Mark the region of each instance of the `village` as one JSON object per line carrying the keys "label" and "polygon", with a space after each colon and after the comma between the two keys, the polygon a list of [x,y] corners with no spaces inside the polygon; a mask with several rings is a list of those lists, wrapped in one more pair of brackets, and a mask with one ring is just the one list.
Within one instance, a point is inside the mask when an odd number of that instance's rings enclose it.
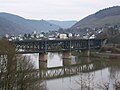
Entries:
{"label": "village", "polygon": [[74,38],[79,39],[94,39],[95,37],[95,35],[94,34],[90,36],[88,35],[90,34],[88,34],[81,36],[79,35],[81,34],[69,33],[58,33],[57,31],[54,33],[53,34],[41,32],[41,33],[34,31],[34,32],[27,34],[26,33],[22,35],[22,34],[17,35],[13,35],[7,34],[2,38],[4,38],[10,41],[15,41],[15,40],[19,41],[26,40],[41,40],[46,39],[50,40],[63,39],[71,39],[73,38],[76,39]]}

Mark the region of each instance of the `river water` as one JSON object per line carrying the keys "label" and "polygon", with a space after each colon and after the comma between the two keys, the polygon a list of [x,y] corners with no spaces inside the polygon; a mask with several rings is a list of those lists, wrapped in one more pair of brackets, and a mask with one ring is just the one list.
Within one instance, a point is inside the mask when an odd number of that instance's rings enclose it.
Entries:
{"label": "river water", "polygon": [[[120,80],[120,60],[113,60],[93,58],[80,57],[76,56],[72,56],[72,60],[71,58],[70,63],[71,61],[70,65],[79,65],[86,64],[91,62],[91,65],[93,65],[93,70],[81,72],[77,72],[76,70],[76,74],[64,77],[60,77],[53,79],[45,80],[44,82],[46,86],[46,89],[51,90],[81,90],[82,87],[82,90],[103,90],[99,88],[104,88],[108,86],[109,86],[110,89],[108,90],[114,90],[114,84],[115,82]],[[62,54],[60,53],[48,53],[48,58],[47,67],[50,68],[56,67],[60,67],[64,66],[63,63]],[[26,55],[31,57],[29,58],[31,58],[33,63],[34,63],[36,68],[39,68],[38,59],[38,54],[31,54],[33,55],[28,54]],[[99,66],[101,65],[101,62],[103,62],[103,67]],[[85,89],[88,88],[90,89]],[[104,90],[106,90],[105,88]]]}

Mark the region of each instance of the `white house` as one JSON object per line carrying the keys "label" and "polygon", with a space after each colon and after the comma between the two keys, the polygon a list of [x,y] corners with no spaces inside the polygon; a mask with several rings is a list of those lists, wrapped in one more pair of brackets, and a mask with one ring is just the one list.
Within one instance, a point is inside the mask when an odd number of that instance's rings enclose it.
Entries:
{"label": "white house", "polygon": [[74,34],[70,33],[68,35],[69,38],[73,37],[73,35]]}
{"label": "white house", "polygon": [[60,39],[67,39],[67,37],[68,39],[67,34],[61,34],[59,35]]}

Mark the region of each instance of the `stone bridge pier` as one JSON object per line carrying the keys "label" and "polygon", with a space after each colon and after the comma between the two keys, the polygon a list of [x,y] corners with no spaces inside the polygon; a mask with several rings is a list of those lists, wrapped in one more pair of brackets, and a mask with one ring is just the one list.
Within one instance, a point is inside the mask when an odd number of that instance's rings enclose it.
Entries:
{"label": "stone bridge pier", "polygon": [[[39,69],[42,68],[43,69],[47,68],[47,63],[48,57],[47,53],[39,53]],[[71,55],[72,55],[70,51],[64,51],[63,53],[62,51],[63,64],[65,66],[71,65]]]}
{"label": "stone bridge pier", "polygon": [[39,69],[42,68],[47,68],[47,58],[48,60],[47,55],[48,57],[47,53],[39,53]]}
{"label": "stone bridge pier", "polygon": [[66,51],[62,53],[63,63],[64,67],[65,66],[71,65],[71,55],[72,55],[70,51]]}
{"label": "stone bridge pier", "polygon": [[[39,69],[42,68],[43,69],[47,68],[47,63],[48,57],[47,53],[39,53]],[[63,65],[66,66],[71,65],[71,57],[72,55],[70,51],[66,51],[62,52]],[[81,51],[80,55],[82,56],[89,57],[90,55],[90,50],[85,50],[87,51]]]}

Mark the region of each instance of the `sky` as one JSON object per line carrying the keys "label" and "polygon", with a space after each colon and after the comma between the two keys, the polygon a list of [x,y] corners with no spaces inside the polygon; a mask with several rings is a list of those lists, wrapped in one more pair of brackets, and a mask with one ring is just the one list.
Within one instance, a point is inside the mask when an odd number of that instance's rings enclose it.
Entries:
{"label": "sky", "polygon": [[120,6],[120,0],[0,0],[0,12],[4,12],[13,14],[21,16],[27,19],[31,19],[42,20],[40,19],[49,20],[62,20],[60,21],[67,20],[76,20],[78,21],[85,17],[98,11],[105,8],[115,6]]}

